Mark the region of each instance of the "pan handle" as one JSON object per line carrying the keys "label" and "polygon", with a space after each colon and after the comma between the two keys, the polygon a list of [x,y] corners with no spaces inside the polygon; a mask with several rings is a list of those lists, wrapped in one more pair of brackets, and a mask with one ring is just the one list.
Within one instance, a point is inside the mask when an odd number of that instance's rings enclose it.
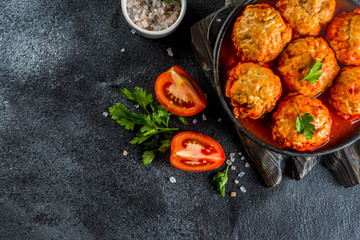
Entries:
{"label": "pan handle", "polygon": [[360,184],[360,142],[357,142],[343,149],[332,154],[327,155],[325,161],[324,159],[323,164],[332,172],[334,176],[340,184],[346,188],[349,188],[354,186]]}

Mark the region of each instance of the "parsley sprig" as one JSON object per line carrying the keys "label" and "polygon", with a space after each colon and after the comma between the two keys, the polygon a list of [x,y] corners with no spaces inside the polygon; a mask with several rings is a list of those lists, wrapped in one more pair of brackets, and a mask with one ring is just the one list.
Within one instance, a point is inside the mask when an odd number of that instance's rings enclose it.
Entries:
{"label": "parsley sprig", "polygon": [[311,123],[311,122],[315,121],[315,117],[311,116],[310,113],[305,113],[305,114],[301,116],[295,106],[295,108],[297,115],[296,125],[297,131],[299,134],[304,133],[304,136],[311,140],[316,130],[315,125]]}
{"label": "parsley sprig", "polygon": [[320,77],[322,76],[322,72],[318,71],[322,69],[322,62],[324,58],[324,56],[314,64],[309,73],[304,79],[299,82],[307,81],[313,84],[315,84]]}
{"label": "parsley sprig", "polygon": [[228,181],[228,177],[227,175],[229,167],[229,165],[227,165],[227,167],[223,172],[219,172],[213,177],[212,182],[214,184],[216,184],[217,190],[217,191],[221,192],[221,193],[224,198],[225,194],[225,186]]}
{"label": "parsley sprig", "polygon": [[172,2],[173,1],[179,2],[180,4],[180,0],[161,0],[168,4]]}
{"label": "parsley sprig", "polygon": [[[130,143],[135,144],[142,144],[146,150],[142,156],[144,165],[146,165],[151,163],[155,157],[157,151],[164,152],[170,148],[171,140],[173,136],[173,131],[179,130],[176,128],[169,128],[169,122],[171,115],[175,115],[171,113],[160,104],[155,104],[153,101],[153,95],[139,87],[136,87],[134,91],[132,92],[125,88],[121,90],[122,95],[128,99],[138,104],[148,114],[138,114],[131,112],[122,104],[118,103],[109,109],[110,114],[115,121],[126,129],[129,130],[134,131],[136,124],[140,127],[135,137]],[[176,115],[178,119],[185,125],[188,123],[184,117]]]}

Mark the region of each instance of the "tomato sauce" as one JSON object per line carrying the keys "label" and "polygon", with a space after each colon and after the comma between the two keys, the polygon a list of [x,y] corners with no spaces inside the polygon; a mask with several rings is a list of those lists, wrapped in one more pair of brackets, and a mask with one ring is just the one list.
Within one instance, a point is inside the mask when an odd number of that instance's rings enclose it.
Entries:
{"label": "tomato sauce", "polygon": [[[356,135],[360,127],[360,120],[352,123],[339,116],[334,107],[329,103],[330,96],[328,88],[325,92],[317,97],[329,110],[332,120],[332,128],[330,138],[328,142],[315,150],[325,150],[337,146]],[[277,148],[281,148],[281,146],[273,139],[271,130],[272,120],[272,116],[277,107],[272,112],[267,114],[260,119],[255,120],[246,118],[246,119],[239,118],[238,120],[248,131],[261,140]],[[239,62],[241,61],[236,55],[231,38],[231,33],[233,24],[231,24],[226,34],[221,47],[219,62],[220,67],[219,68],[220,72],[219,75],[223,91],[225,88],[229,71]],[[349,1],[337,1],[336,9],[334,14],[334,18],[343,12],[353,12],[355,9],[360,7]],[[283,91],[280,101],[291,92],[288,88],[282,77],[277,70],[278,58],[268,63],[269,67],[273,70],[273,72],[281,78]],[[260,0],[255,3],[266,3],[275,8],[277,0],[272,0],[268,1]],[[322,30],[319,36],[325,37],[326,33],[326,28]],[[232,109],[229,98],[228,101],[229,108]]]}

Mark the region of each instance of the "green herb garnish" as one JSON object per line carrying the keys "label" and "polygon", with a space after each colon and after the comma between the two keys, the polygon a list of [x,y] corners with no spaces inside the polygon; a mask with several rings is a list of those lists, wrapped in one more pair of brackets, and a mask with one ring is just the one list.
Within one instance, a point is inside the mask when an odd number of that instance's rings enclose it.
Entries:
{"label": "green herb garnish", "polygon": [[[176,128],[169,128],[169,122],[171,115],[175,115],[171,113],[160,104],[154,104],[152,95],[138,86],[137,86],[132,94],[128,89],[124,88],[121,92],[123,96],[130,100],[135,102],[144,109],[147,114],[138,114],[131,112],[122,104],[118,103],[109,109],[110,114],[115,121],[126,129],[133,131],[136,125],[140,127],[138,132],[131,142],[133,144],[142,144],[146,150],[142,156],[144,165],[150,164],[153,160],[157,151],[164,152],[170,148],[171,140],[173,136],[173,131],[179,130]],[[186,118],[176,115],[180,121],[185,125],[187,124]]]}
{"label": "green herb garnish", "polygon": [[225,194],[225,186],[228,180],[228,176],[227,175],[229,167],[229,165],[227,165],[227,167],[223,172],[219,172],[213,177],[212,182],[214,185],[215,183],[217,187],[217,191],[221,192],[221,193],[224,198]]}
{"label": "green herb garnish", "polygon": [[302,80],[299,82],[307,81],[313,84],[315,84],[320,77],[321,77],[322,73],[322,72],[318,71],[322,69],[322,62],[324,58],[324,56],[319,60],[317,61],[311,69],[308,75]]}
{"label": "green herb garnish", "polygon": [[180,4],[180,0],[160,0],[163,1],[168,4],[172,2],[173,1],[179,2]]}
{"label": "green herb garnish", "polygon": [[297,115],[296,125],[297,131],[300,134],[304,132],[304,136],[311,140],[316,130],[315,125],[310,122],[313,122],[315,119],[316,118],[312,116],[308,113],[303,114],[301,117],[296,108],[295,108]]}

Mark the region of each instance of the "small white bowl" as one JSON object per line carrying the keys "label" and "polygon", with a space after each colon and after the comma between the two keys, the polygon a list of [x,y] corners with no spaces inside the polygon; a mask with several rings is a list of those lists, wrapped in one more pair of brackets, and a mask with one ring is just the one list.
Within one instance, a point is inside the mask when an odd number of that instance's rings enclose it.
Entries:
{"label": "small white bowl", "polygon": [[127,11],[126,4],[127,0],[121,0],[121,5],[123,14],[127,22],[138,34],[147,38],[150,38],[155,39],[164,37],[172,33],[180,24],[185,15],[186,10],[187,6],[187,0],[180,0],[181,4],[181,10],[178,18],[175,23],[168,28],[163,30],[157,31],[152,31],[141,28],[134,23],[130,18]]}

